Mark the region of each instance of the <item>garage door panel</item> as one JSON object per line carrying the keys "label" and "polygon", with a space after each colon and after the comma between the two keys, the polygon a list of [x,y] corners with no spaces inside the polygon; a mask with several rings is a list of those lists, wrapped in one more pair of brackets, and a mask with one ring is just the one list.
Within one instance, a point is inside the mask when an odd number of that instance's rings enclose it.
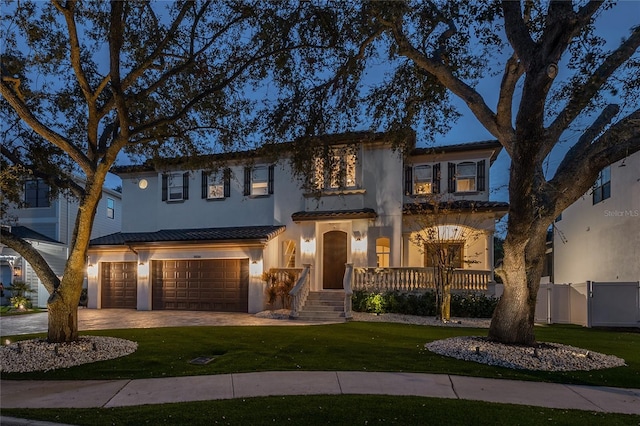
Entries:
{"label": "garage door panel", "polygon": [[137,262],[106,262],[101,264],[101,308],[124,308],[137,309]]}
{"label": "garage door panel", "polygon": [[152,285],[153,289],[153,309],[205,310],[210,311],[229,311],[248,312],[248,298],[249,264],[248,259],[201,259],[199,260],[169,261],[153,261]]}

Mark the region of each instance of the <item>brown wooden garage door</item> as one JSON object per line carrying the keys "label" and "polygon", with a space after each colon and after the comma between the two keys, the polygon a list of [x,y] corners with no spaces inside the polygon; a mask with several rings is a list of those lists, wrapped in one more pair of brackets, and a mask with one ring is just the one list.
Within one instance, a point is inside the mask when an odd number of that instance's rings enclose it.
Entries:
{"label": "brown wooden garage door", "polygon": [[102,274],[101,285],[101,308],[126,308],[137,309],[137,262],[106,262],[101,265]]}
{"label": "brown wooden garage door", "polygon": [[177,260],[153,261],[152,270],[153,303],[152,310],[192,310],[238,312],[248,312],[248,298],[249,264],[248,259],[226,259],[204,260],[196,259],[192,260]]}

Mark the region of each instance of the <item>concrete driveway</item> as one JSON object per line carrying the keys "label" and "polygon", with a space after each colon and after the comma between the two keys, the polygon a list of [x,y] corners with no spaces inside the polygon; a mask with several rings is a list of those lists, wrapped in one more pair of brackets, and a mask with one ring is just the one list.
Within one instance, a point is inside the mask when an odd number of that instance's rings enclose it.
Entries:
{"label": "concrete driveway", "polygon": [[[260,318],[252,314],[194,311],[140,311],[128,309],[92,309],[80,308],[78,312],[79,331],[109,329],[146,328],[192,326],[255,326],[276,325],[280,326],[289,325],[293,326],[328,323],[326,322],[312,322],[296,320],[282,319]],[[48,319],[47,312],[33,314],[0,317],[0,336],[7,336],[46,332],[48,327]]]}

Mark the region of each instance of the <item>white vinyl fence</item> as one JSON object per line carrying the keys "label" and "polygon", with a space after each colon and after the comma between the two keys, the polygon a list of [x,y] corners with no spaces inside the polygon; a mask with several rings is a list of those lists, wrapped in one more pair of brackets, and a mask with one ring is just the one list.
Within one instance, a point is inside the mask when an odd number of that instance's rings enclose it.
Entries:
{"label": "white vinyl fence", "polygon": [[575,324],[590,327],[604,326],[609,327],[640,327],[640,282],[598,282],[588,281],[584,283],[561,284],[541,283],[538,293],[535,317],[536,322],[550,324],[554,323]]}

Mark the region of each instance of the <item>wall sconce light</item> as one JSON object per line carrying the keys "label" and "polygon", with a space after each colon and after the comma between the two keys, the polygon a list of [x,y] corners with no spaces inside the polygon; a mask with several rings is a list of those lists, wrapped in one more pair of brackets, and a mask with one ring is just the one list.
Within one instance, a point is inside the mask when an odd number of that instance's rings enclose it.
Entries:
{"label": "wall sconce light", "polygon": [[14,266],[13,269],[13,274],[15,278],[20,278],[22,274],[22,271],[20,266]]}
{"label": "wall sconce light", "polygon": [[311,255],[315,254],[316,248],[315,239],[314,239],[307,237],[302,240],[301,249],[302,254],[307,255]]}
{"label": "wall sconce light", "polygon": [[360,231],[355,231],[353,232],[353,236],[355,240],[356,241],[361,241],[362,237],[362,235]]}
{"label": "wall sconce light", "polygon": [[257,277],[262,276],[263,270],[263,263],[262,259],[253,259],[250,264],[249,267],[249,272],[251,276]]}
{"label": "wall sconce light", "polygon": [[147,277],[149,274],[149,264],[144,262],[139,262],[138,267],[138,276],[141,277]]}
{"label": "wall sconce light", "polygon": [[94,278],[97,277],[98,273],[98,265],[96,264],[89,263],[87,267],[87,276],[90,277]]}

